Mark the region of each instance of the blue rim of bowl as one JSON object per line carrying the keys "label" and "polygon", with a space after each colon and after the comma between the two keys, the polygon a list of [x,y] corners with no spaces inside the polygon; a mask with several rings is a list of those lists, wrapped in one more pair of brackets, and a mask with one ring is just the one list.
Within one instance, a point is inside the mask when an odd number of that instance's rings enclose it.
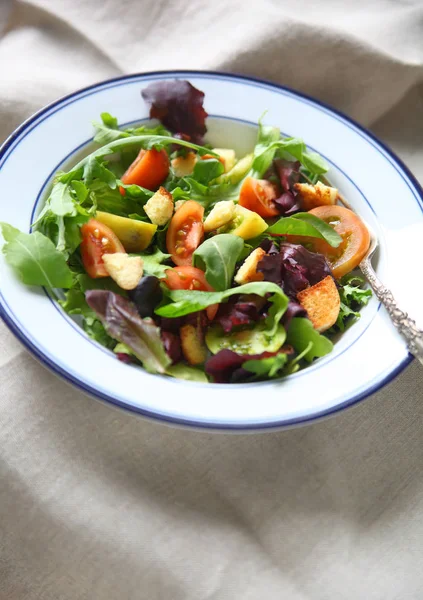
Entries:
{"label": "blue rim of bowl", "polygon": [[[202,429],[226,431],[254,431],[278,429],[309,423],[337,413],[362,401],[388,384],[411,363],[414,357],[409,354],[385,376],[365,390],[354,395],[335,407],[318,412],[310,416],[251,424],[222,423],[201,421],[169,416],[130,405],[104,393],[72,376],[47,356],[30,340],[24,335],[19,326],[5,311],[0,300],[0,316],[11,331],[30,352],[44,365],[72,385],[96,398],[132,413],[165,423]],[[219,79],[240,80],[251,84],[286,92],[313,105],[322,109],[365,135],[363,137],[374,141],[376,149],[382,148],[407,184],[412,183],[420,199],[420,207],[423,211],[423,191],[418,181],[404,163],[391,149],[368,130],[340,111],[321,101],[287,86],[280,85],[268,80],[238,74],[215,71],[181,70],[159,71],[132,74],[101,81],[62,97],[46,106],[27,119],[8,137],[0,148],[0,161],[17,138],[45,113],[82,93],[115,83],[154,77],[159,78],[200,76]]]}

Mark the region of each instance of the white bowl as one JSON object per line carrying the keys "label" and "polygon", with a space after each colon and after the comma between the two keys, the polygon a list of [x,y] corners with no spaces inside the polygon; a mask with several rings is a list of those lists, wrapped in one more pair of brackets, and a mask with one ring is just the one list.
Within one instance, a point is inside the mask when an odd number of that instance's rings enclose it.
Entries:
{"label": "white bowl", "polygon": [[[302,137],[309,147],[323,155],[330,165],[329,178],[376,231],[380,239],[380,251],[376,261],[379,277],[397,290],[400,282],[399,272],[390,268],[398,254],[398,239],[422,224],[423,193],[413,176],[395,155],[372,135],[345,116],[306,96],[274,84],[241,76],[219,73],[173,71],[126,76],[94,85],[74,93],[48,106],[29,119],[13,133],[0,150],[0,188],[2,192],[0,219],[27,232],[44,198],[53,173],[76,160],[77,153],[86,152],[92,135],[91,121],[97,119],[100,112],[107,111],[116,116],[122,125],[148,119],[148,110],[139,92],[152,81],[185,78],[205,93],[205,108],[209,114],[207,139],[215,145],[234,147],[239,155],[250,150],[254,142],[257,120],[267,108],[266,123],[279,126],[284,134]],[[375,297],[363,310],[361,319],[340,338],[331,354],[285,380],[236,385],[195,384],[154,375],[119,362],[112,353],[91,340],[42,289],[28,289],[16,279],[1,257],[0,315],[21,341],[43,364],[80,389],[96,397],[136,413],[171,423],[228,430],[278,428],[302,423],[337,412],[365,398],[387,383],[412,360],[406,346]],[[402,281],[412,281],[413,267],[405,260],[401,270]],[[423,304],[414,303],[414,317],[423,321]],[[395,200],[401,199],[400,211]]]}

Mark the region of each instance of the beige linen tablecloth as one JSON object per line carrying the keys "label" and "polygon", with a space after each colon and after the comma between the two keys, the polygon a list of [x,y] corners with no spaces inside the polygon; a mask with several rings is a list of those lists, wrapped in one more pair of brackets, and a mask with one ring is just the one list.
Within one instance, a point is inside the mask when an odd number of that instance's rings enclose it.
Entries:
{"label": "beige linen tablecloth", "polygon": [[[402,600],[423,599],[423,372],[415,362],[398,379],[369,400],[335,418],[300,429],[269,434],[229,436],[173,429],[113,410],[73,390],[37,364],[0,323],[0,600],[254,600],[271,599]],[[0,138],[5,138],[21,121],[46,103],[87,84],[124,73],[171,68],[218,69],[262,77],[300,89],[338,107],[377,133],[397,151],[422,181],[423,177],[423,5],[421,0],[323,0],[214,0],[210,2],[189,0],[0,0]]]}

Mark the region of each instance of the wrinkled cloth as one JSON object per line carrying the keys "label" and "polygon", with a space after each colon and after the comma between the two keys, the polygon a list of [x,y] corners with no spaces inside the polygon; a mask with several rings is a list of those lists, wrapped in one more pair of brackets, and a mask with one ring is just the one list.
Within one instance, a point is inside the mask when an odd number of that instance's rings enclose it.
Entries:
{"label": "wrinkled cloth", "polygon": [[[364,402],[334,418],[302,428],[266,434],[222,435],[171,428],[120,412],[81,394],[38,365],[0,322],[0,600],[328,600],[421,600],[423,593],[423,371],[415,361],[395,381]],[[0,139],[4,138],[29,115],[47,103],[82,86],[125,73],[175,68],[225,70],[266,78],[298,89],[336,106],[371,129],[393,147],[422,182],[423,178],[423,5],[421,0],[322,0],[260,0],[197,2],[186,0],[0,0]]]}

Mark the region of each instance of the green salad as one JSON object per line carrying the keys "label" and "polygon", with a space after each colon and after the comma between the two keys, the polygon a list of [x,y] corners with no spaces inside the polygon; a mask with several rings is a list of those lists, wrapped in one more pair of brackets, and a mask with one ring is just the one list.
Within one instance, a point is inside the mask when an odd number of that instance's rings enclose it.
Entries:
{"label": "green salad", "polygon": [[157,125],[120,128],[117,119],[105,112],[95,126],[96,149],[67,172],[57,172],[48,197],[29,234],[2,222],[4,256],[22,282],[29,286],[44,286],[67,313],[76,317],[88,336],[115,353],[117,359],[150,372],[193,381],[217,383],[243,383],[286,377],[332,351],[335,338],[359,317],[359,311],[372,295],[355,271],[369,246],[369,233],[359,216],[339,203],[339,193],[325,178],[328,167],[321,156],[308,150],[302,139],[282,137],[278,128],[258,123],[257,143],[246,156],[237,156],[233,148],[217,148],[207,143],[206,113],[203,106],[204,94],[186,81],[152,83],[141,92]]}

